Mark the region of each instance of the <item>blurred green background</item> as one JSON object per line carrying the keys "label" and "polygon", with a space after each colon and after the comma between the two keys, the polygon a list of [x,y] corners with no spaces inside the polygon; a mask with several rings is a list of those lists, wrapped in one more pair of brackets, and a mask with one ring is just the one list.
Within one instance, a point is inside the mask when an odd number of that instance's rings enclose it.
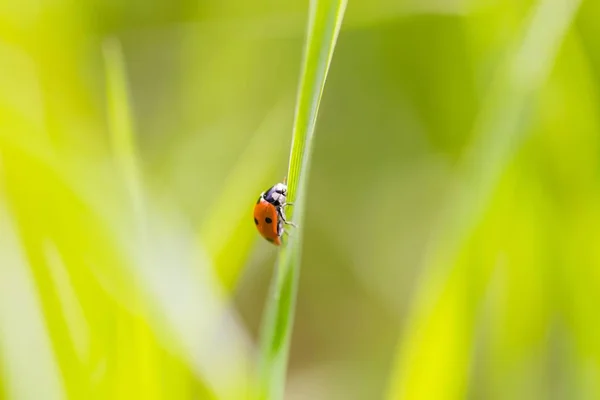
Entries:
{"label": "blurred green background", "polygon": [[[321,106],[310,175],[302,267],[285,399],[600,399],[600,201],[600,2],[593,0],[350,0]],[[249,399],[253,390],[257,335],[277,250],[258,235],[250,217],[258,194],[285,176],[308,8],[308,1],[183,0],[179,1],[9,0],[0,3],[0,399]]]}

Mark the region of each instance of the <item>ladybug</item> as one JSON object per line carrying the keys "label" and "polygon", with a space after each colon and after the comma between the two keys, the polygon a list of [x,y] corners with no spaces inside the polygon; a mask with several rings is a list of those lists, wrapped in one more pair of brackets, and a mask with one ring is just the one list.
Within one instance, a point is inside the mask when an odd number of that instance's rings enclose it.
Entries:
{"label": "ladybug", "polygon": [[284,183],[278,183],[261,193],[254,207],[254,222],[260,234],[268,241],[276,245],[280,245],[282,236],[285,231],[284,224],[295,226],[295,224],[286,220],[284,211],[284,207],[288,205],[294,205],[291,203],[286,203],[287,191],[287,185]]}

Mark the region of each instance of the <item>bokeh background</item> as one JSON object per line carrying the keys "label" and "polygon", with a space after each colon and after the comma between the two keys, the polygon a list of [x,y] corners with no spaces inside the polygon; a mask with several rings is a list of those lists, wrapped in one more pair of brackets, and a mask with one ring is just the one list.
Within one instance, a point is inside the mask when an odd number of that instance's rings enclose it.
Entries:
{"label": "bokeh background", "polygon": [[[285,399],[600,399],[600,99],[600,2],[593,0],[350,0],[321,106],[310,173],[302,267]],[[252,393],[257,338],[277,249],[259,237],[250,218],[258,193],[285,177],[308,8],[308,1],[182,0],[178,1],[56,0],[0,1],[0,399],[248,399]]]}

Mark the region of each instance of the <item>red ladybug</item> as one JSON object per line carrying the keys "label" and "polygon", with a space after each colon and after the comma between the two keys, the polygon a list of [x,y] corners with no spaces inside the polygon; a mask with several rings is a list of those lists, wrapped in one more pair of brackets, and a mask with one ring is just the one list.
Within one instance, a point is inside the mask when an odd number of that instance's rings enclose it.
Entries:
{"label": "red ladybug", "polygon": [[295,224],[286,220],[284,211],[284,207],[288,205],[292,205],[292,203],[286,203],[287,191],[287,185],[284,183],[278,183],[273,186],[261,194],[258,199],[254,208],[254,222],[260,234],[268,241],[276,245],[280,245],[282,236],[285,231],[284,224],[295,226]]}

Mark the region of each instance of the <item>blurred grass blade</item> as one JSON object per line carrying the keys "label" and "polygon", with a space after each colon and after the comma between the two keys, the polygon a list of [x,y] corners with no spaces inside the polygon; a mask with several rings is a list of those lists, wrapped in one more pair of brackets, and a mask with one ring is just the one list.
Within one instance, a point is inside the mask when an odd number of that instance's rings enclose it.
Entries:
{"label": "blurred grass blade", "polygon": [[[259,163],[255,161],[265,154],[275,154],[284,146],[285,136],[277,133],[288,123],[292,98],[288,98],[273,107],[252,136],[246,148],[239,156],[224,182],[221,190],[216,192],[206,219],[199,234],[202,245],[212,261],[219,279],[226,290],[232,291],[236,284],[246,259],[258,237],[254,226],[248,223],[248,215],[251,215],[254,204],[239,201],[251,193],[251,197],[257,196],[256,187],[266,187],[270,184],[278,166],[285,161],[286,155],[267,157]],[[230,249],[237,249],[233,253]]]}
{"label": "blurred grass blade", "polygon": [[[173,214],[164,219],[159,218],[160,210],[154,210],[145,193],[137,155],[124,58],[120,44],[116,39],[106,40],[103,47],[106,66],[107,92],[111,138],[117,171],[121,174],[133,208],[135,233],[132,257],[136,262],[132,264],[137,283],[149,297],[136,296],[136,309],[142,315],[148,315],[150,327],[160,333],[159,340],[185,360],[198,379],[203,379],[202,388],[205,397],[227,399],[235,399],[247,392],[248,369],[246,365],[248,346],[244,330],[232,310],[208,260],[203,255],[203,251],[190,240],[194,236],[176,223],[177,219]],[[157,356],[150,347],[139,350],[148,361],[157,362]],[[208,344],[221,338],[224,333],[228,335],[228,345],[215,347]],[[157,367],[151,364],[146,369],[150,375]],[[149,298],[155,309],[148,308]],[[146,208],[155,211],[146,215]],[[150,381],[154,386],[160,383]],[[150,393],[158,392],[151,388]],[[163,315],[156,315],[157,310]]]}
{"label": "blurred grass blade", "polygon": [[142,222],[142,200],[143,196],[137,152],[135,146],[135,138],[125,64],[121,44],[116,38],[106,39],[103,45],[103,53],[105,62],[108,115],[110,136],[117,168],[121,175],[131,200],[138,223]]}
{"label": "blurred grass blade", "polygon": [[162,220],[158,211],[150,214],[157,216],[150,219],[148,224],[147,245],[137,253],[138,261],[135,272],[139,282],[150,297],[144,303],[155,305],[150,311],[150,324],[159,335],[159,339],[171,351],[185,361],[195,375],[210,392],[201,398],[238,399],[247,393],[251,376],[250,359],[251,345],[246,331],[230,304],[228,295],[223,289],[202,248],[198,246],[193,236],[174,215]]}
{"label": "blurred grass blade", "polygon": [[0,272],[0,353],[3,367],[2,381],[3,391],[6,398],[17,399],[33,399],[37,398],[54,399],[63,399],[66,395],[59,365],[53,350],[53,345],[45,321],[43,309],[32,272],[28,265],[13,224],[2,199],[0,203]]}
{"label": "blurred grass blade", "polygon": [[441,229],[425,263],[426,268],[408,321],[405,335],[400,344],[389,383],[387,399],[414,399],[464,398],[468,373],[470,342],[476,314],[475,309],[483,294],[481,289],[476,300],[467,296],[465,281],[467,263],[463,262],[460,257],[489,203],[491,197],[510,160],[525,138],[528,113],[534,105],[535,98],[550,73],[559,49],[580,4],[580,0],[542,0],[535,6],[523,36],[512,55],[497,73],[475,128],[475,143],[464,159],[460,171],[466,182],[453,201],[447,220]]}
{"label": "blurred grass blade", "polygon": [[347,3],[345,0],[311,0],[310,5],[306,44],[296,109],[288,174],[287,178],[289,194],[288,202],[295,204],[288,217],[299,225],[282,247],[272,282],[271,292],[267,300],[266,313],[261,332],[259,376],[259,399],[279,399],[283,397],[287,364],[299,275],[304,209],[312,143],[320,101]]}

